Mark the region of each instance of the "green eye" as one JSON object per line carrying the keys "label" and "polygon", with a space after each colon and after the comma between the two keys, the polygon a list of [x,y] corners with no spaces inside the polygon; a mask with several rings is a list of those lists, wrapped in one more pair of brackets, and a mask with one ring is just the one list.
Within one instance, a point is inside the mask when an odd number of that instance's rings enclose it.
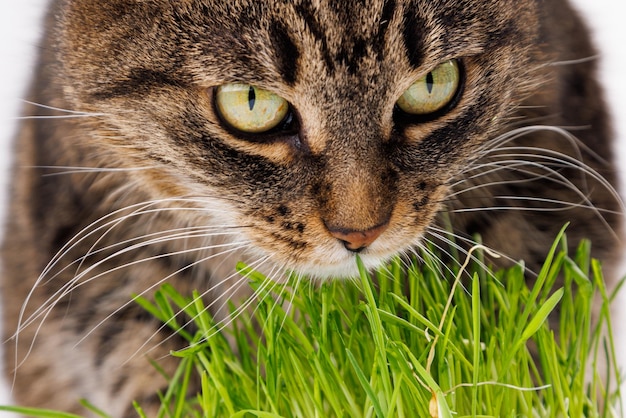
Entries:
{"label": "green eye", "polygon": [[221,86],[216,89],[215,102],[218,111],[223,120],[233,128],[243,132],[252,133],[261,133],[266,132],[278,126],[285,118],[289,110],[289,105],[287,101],[274,93],[250,85],[233,83]]}
{"label": "green eye", "polygon": [[460,82],[460,73],[459,66],[456,60],[449,60],[439,65],[433,70],[417,81],[406,90],[397,102],[398,107],[403,111],[409,114],[416,115],[426,115],[431,114],[440,110],[450,103],[455,98]]}

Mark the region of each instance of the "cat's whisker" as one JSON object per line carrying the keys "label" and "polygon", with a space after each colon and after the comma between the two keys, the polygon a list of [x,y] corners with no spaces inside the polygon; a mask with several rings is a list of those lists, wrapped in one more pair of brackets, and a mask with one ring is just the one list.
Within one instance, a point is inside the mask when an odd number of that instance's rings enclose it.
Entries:
{"label": "cat's whisker", "polygon": [[[433,240],[429,239],[424,235],[423,240],[424,241],[435,247],[438,252],[446,257],[446,259],[450,260],[460,267],[462,266],[462,261],[453,255],[450,250]],[[468,251],[450,239],[441,234],[438,234],[432,231],[427,230],[426,232],[433,237],[455,249],[466,256]],[[423,242],[419,249],[425,252],[434,260],[438,260],[438,254],[434,251],[428,248]],[[450,275],[454,276],[455,274],[454,270],[444,262],[441,259],[437,266],[446,270]],[[484,264],[480,263],[476,256],[472,254],[472,260],[478,263],[484,268]],[[438,272],[443,278],[446,275],[441,271]]]}
{"label": "cat's whisker", "polygon": [[[133,303],[137,303],[133,300],[137,297],[142,297],[155,290],[161,285],[184,271],[206,262],[214,258],[221,257],[230,253],[236,252],[248,246],[247,242],[246,244],[201,258],[169,274],[143,290],[143,291],[135,295],[135,298],[129,300],[108,315],[100,321],[77,342],[76,346],[83,342],[86,338],[93,334],[100,326]],[[154,332],[152,337],[146,340],[144,344],[138,349],[137,353],[143,349],[156,335],[168,326],[167,322],[159,327],[157,331]],[[205,296],[219,287],[221,283],[221,281],[203,292],[200,297]],[[173,316],[172,321],[183,313],[183,309]],[[229,280],[239,273],[234,273],[224,280]],[[262,259],[259,264],[266,261]],[[209,304],[206,309],[211,308]],[[191,306],[191,303],[185,307]],[[187,326],[191,321],[186,324]]]}
{"label": "cat's whisker", "polygon": [[[547,169],[541,164],[536,164],[532,162],[521,161],[506,161],[488,162],[468,169],[466,173],[477,171],[476,174],[468,175],[455,182],[450,185],[454,191],[448,195],[452,197],[478,189],[505,184],[509,184],[526,183],[530,181],[538,181],[543,180],[552,181],[557,184],[564,185],[572,182],[567,182],[554,178],[554,174],[559,174],[553,170],[543,170],[547,172],[541,174],[529,168]],[[522,177],[504,180],[498,174],[502,172],[513,172],[526,175],[526,177]],[[472,187],[459,188],[465,183],[469,183],[482,178],[494,178],[495,180],[488,182],[482,180]]]}
{"label": "cat's whisker", "polygon": [[[581,141],[573,134],[569,131],[576,130],[585,130],[591,128],[587,126],[562,127],[550,125],[530,125],[511,130],[497,137],[488,141],[480,147],[478,157],[483,157],[489,154],[496,153],[503,148],[503,145],[510,142],[527,135],[540,132],[548,132],[558,134],[556,135],[570,144],[571,150],[575,152],[575,156],[569,158],[573,161],[579,164],[583,161],[582,151],[583,150],[598,162],[609,166],[608,162],[587,145]],[[567,156],[567,154],[550,149],[531,147],[529,149],[539,154],[552,153],[556,153],[559,155]]]}
{"label": "cat's whisker", "polygon": [[[16,330],[12,337],[16,339],[16,345],[20,331],[24,328],[26,309],[37,288],[40,287],[44,280],[52,280],[47,278],[48,274],[61,259],[74,247],[78,245],[89,236],[97,231],[88,232],[94,224],[108,218],[113,218],[118,214],[124,212],[128,208],[123,208],[111,213],[110,213],[84,228],[77,234],[74,235],[68,242],[64,244],[62,248],[55,254],[44,268],[40,275],[35,282],[26,296],[19,313]],[[130,208],[137,207],[143,207],[146,203],[141,203],[130,206]]]}
{"label": "cat's whisker", "polygon": [[[191,264],[194,265],[199,264],[204,261],[230,253],[238,251],[250,245],[248,242],[233,242],[228,243],[188,249],[178,251],[149,257],[133,259],[133,261],[109,269],[92,276],[88,276],[99,267],[120,255],[117,253],[95,263],[66,283],[43,303],[27,318],[21,321],[19,326],[14,336],[16,340],[22,330],[29,326],[52,310],[61,300],[69,295],[77,289],[116,271],[122,270],[129,267],[148,262],[173,256],[204,251],[227,248],[223,250]],[[132,250],[125,248],[118,253],[131,251]],[[187,266],[178,272],[182,271],[190,266]],[[175,274],[172,274],[167,277],[170,278]]]}
{"label": "cat's whisker", "polygon": [[[426,232],[435,238],[440,240],[451,248],[453,248],[466,256],[469,248],[478,244],[485,246],[483,244],[470,237],[466,237],[462,235],[443,228],[438,227],[435,225],[430,225]],[[455,261],[459,267],[461,266],[463,261],[459,258],[454,256],[447,250],[436,242],[429,241],[441,251]],[[492,253],[496,254],[501,258],[511,263],[515,263],[519,261],[512,258],[490,247],[487,249]],[[484,271],[489,271],[489,267],[481,263],[479,264]],[[456,242],[459,241],[464,242],[466,246],[462,246]],[[474,257],[473,260],[477,261]]]}
{"label": "cat's whisker", "polygon": [[[246,311],[256,298],[257,293],[254,293],[238,306],[233,313],[229,315],[227,320],[221,321],[211,334],[203,337],[204,342],[213,336],[232,324],[232,323],[240,313]],[[168,322],[161,325],[126,361],[127,362],[131,360],[136,356],[140,354],[146,354],[158,348],[172,338],[176,337],[176,333],[172,333],[157,344],[151,346],[148,350],[144,350],[153,339],[168,326]],[[218,288],[225,282],[240,274],[236,272],[205,290],[197,296],[202,299],[210,293]],[[250,264],[251,269],[261,268],[271,257],[265,256]],[[228,301],[224,302],[216,311],[212,311],[213,305],[219,300],[215,299],[209,304],[204,306],[205,311],[215,312],[213,316],[227,305]],[[235,293],[246,284],[246,280],[252,271],[242,275],[235,288]],[[171,321],[184,313],[185,309],[195,302],[192,302],[178,311],[170,320]],[[193,322],[194,318],[190,318],[182,327],[188,326]],[[155,288],[170,278],[169,276],[153,286]],[[144,296],[148,291],[147,290],[138,296]],[[131,302],[127,302],[121,309],[128,305]],[[260,286],[265,286],[267,281]],[[191,267],[187,266],[184,269]],[[188,346],[193,348],[193,345]]]}
{"label": "cat's whisker", "polygon": [[[41,273],[40,278],[47,276],[59,260],[63,259],[73,248],[83,244],[83,242],[94,235],[99,232],[104,231],[100,237],[91,247],[87,254],[90,254],[92,250],[105,235],[123,222],[135,217],[146,215],[151,215],[171,211],[195,211],[204,214],[208,212],[223,213],[225,211],[218,209],[183,207],[160,207],[148,209],[158,204],[175,202],[180,199],[163,199],[157,201],[143,202],[139,204],[128,206],[111,213],[94,221],[72,237],[57,253],[50,261]],[[117,216],[123,213],[134,209],[134,211],[128,214],[121,216]],[[35,286],[39,285],[40,279],[35,284]],[[237,226],[238,229],[244,226]],[[219,226],[214,227],[219,228]]]}
{"label": "cat's whisker", "polygon": [[[559,207],[533,207],[509,206],[505,205],[499,206],[479,206],[468,208],[464,208],[445,210],[446,213],[469,213],[476,212],[499,211],[513,211],[546,212],[560,212],[564,210],[572,209],[580,207],[587,209],[594,209],[586,205],[579,205],[569,202],[558,202],[563,205]],[[530,196],[527,201],[542,201],[546,203],[547,199],[531,198]],[[521,198],[517,198],[517,200],[522,200]]]}
{"label": "cat's whisker", "polygon": [[[467,256],[470,248],[478,243],[471,239],[435,227],[431,227],[425,232],[434,238],[434,240],[424,237],[424,240],[428,242],[437,249],[438,252],[445,255],[447,260],[454,262],[459,268],[462,267],[463,261]],[[485,272],[493,279],[497,281],[495,274],[491,270],[473,251],[470,255],[471,260],[478,265],[481,270]],[[448,266],[443,261],[439,264],[446,269],[453,277],[457,274],[452,268]],[[434,259],[436,259],[436,254],[424,245],[421,250],[426,252]],[[463,258],[455,257],[450,250],[445,247],[452,248],[459,252]],[[492,252],[513,262],[516,261],[500,253],[488,248]],[[467,245],[467,248],[457,243],[456,240],[464,241]],[[461,282],[461,286],[465,292],[469,292]],[[471,277],[470,272],[464,271],[464,273]],[[447,238],[451,236],[454,238]]]}
{"label": "cat's whisker", "polygon": [[[277,287],[283,287],[283,290],[287,285],[287,283],[282,283],[277,279],[285,274],[285,266],[274,266],[270,272],[266,275],[264,280],[259,289],[246,299],[240,306],[236,307],[234,312],[229,317],[228,321],[218,327],[215,331],[202,339],[206,340],[212,336],[217,332],[221,332],[225,327],[230,326],[233,321],[241,314],[249,309],[252,304],[260,298],[259,291],[261,291],[266,295],[263,297],[271,297],[272,294]],[[274,300],[274,304],[267,315],[270,316],[272,312],[279,303],[279,300]],[[259,304],[250,312],[250,316],[254,316],[259,307]],[[266,331],[265,322],[261,327],[262,332]],[[295,297],[295,288],[291,291],[292,297]],[[221,306],[218,310],[218,312],[223,308]],[[282,329],[282,325],[278,329]]]}
{"label": "cat's whisker", "polygon": [[196,238],[206,240],[218,237],[237,237],[241,235],[239,231],[246,227],[231,225],[220,225],[222,226],[180,228],[160,233],[146,234],[146,235],[122,241],[103,247],[96,248],[95,244],[82,256],[78,259],[66,265],[69,267],[79,262],[77,272],[81,269],[83,262],[89,258],[101,253],[109,251],[117,247],[122,247],[122,250],[117,251],[113,256],[118,256],[130,251],[180,240],[190,240]]}
{"label": "cat's whisker", "polygon": [[[242,313],[248,310],[252,304],[259,296],[259,290],[269,295],[276,286],[285,286],[285,283],[281,283],[276,279],[280,276],[285,274],[285,265],[278,266],[274,265],[269,273],[261,284],[260,288],[247,298],[245,302],[235,308],[235,311],[230,315],[229,319],[216,330],[218,332],[222,330],[224,326],[228,326]],[[224,302],[217,310],[216,312],[220,312],[225,306]],[[251,316],[257,311],[258,307],[255,307],[251,312]],[[270,257],[266,257],[263,261],[263,263],[270,261]],[[245,283],[240,282],[237,289]],[[251,264],[249,267],[254,268]]]}
{"label": "cat's whisker", "polygon": [[[146,202],[121,209],[97,220],[85,228],[77,234],[63,246],[56,255],[43,270],[30,292],[24,303],[19,321],[18,331],[21,327],[24,318],[23,314],[32,294],[37,287],[41,285],[44,280],[49,281],[65,270],[78,263],[77,270],[80,270],[80,266],[85,259],[95,253],[94,249],[102,238],[106,234],[123,221],[135,216],[143,215],[149,213],[167,210],[185,210],[188,208],[161,208],[157,210],[146,210],[145,208],[164,201],[171,201],[171,199],[161,200],[163,201]],[[106,231],[103,234],[91,247],[89,251],[80,258],[71,263],[67,264],[61,271],[50,277],[49,274],[57,263],[64,258],[75,247],[91,236],[103,229]],[[233,229],[236,227],[220,226],[212,225],[206,231],[219,235],[224,235],[224,229]],[[120,243],[115,243],[101,250],[111,249],[118,246],[126,247],[128,243],[142,239],[142,237],[136,237]],[[146,245],[160,242],[156,240],[147,243],[135,245],[120,252],[114,254],[119,255],[125,252],[139,248]],[[116,215],[135,207],[139,208],[134,212],[119,218],[115,218]],[[101,222],[109,218],[114,219],[90,231],[91,228]],[[189,237],[180,229],[181,233],[170,238],[172,239]],[[158,232],[144,237],[157,236],[165,232]],[[161,237],[161,242],[163,242],[164,237]],[[210,236],[205,233],[204,237]],[[229,230],[226,234],[231,234]],[[239,229],[243,227],[238,226]]]}
{"label": "cat's whisker", "polygon": [[[491,210],[512,210],[546,212],[580,208],[592,210],[616,240],[620,238],[602,214],[617,214],[625,212],[625,205],[619,194],[610,182],[589,165],[583,162],[582,149],[599,162],[608,165],[604,160],[571,133],[561,127],[547,126],[529,126],[510,131],[492,140],[479,153],[477,159],[458,175],[459,180],[451,184],[452,191],[447,202],[460,201],[461,196],[477,190],[541,180],[572,191],[578,199],[571,198],[566,201],[562,199],[536,198],[529,196],[488,195],[492,201],[506,201],[507,205],[500,206],[492,204],[462,208],[450,208],[450,213],[464,213]],[[510,141],[536,131],[547,131],[556,133],[570,143],[574,156],[556,150],[525,146],[509,146]],[[612,210],[596,207],[590,199],[590,179],[610,194],[615,203],[619,206],[619,210]],[[523,202],[540,202],[545,203],[544,207],[522,207],[517,205],[511,206],[507,204],[514,201]],[[560,169],[577,170],[581,176],[576,185],[571,177],[561,173]],[[507,171],[517,173],[509,179]]]}
{"label": "cat's whisker", "polygon": [[492,198],[509,201],[538,202],[551,204],[550,207],[543,208],[539,208],[539,210],[548,209],[553,209],[552,204],[556,205],[560,205],[560,207],[554,209],[563,211],[581,208],[593,210],[593,211],[598,213],[619,214],[623,213],[621,211],[617,211],[604,208],[598,208],[591,204],[586,200],[577,202],[567,201],[556,199],[543,198],[531,196],[500,195],[496,195]]}
{"label": "cat's whisker", "polygon": [[[293,303],[297,293],[298,289],[302,283],[305,279],[304,275],[296,272],[295,277],[295,282],[293,287],[291,290],[291,297],[288,302],[285,311],[285,315],[283,320],[279,328],[279,333],[284,327],[285,321],[287,320],[287,316],[290,314],[291,308],[292,310],[294,305]],[[312,287],[313,283],[309,282]],[[283,269],[284,271],[284,266]]]}
{"label": "cat's whisker", "polygon": [[[212,285],[209,289],[205,289],[197,296],[202,299],[222,286],[226,282],[239,275],[241,276],[236,285],[233,293],[237,293],[242,287],[246,285],[246,280],[252,272],[241,275],[239,272],[235,272],[220,281]],[[157,331],[152,334],[132,356],[139,355],[151,340],[157,336],[157,334],[167,327],[168,323],[166,322],[159,327]],[[219,325],[208,337],[204,337],[204,341],[219,332],[232,322],[235,318],[231,318],[227,321],[220,321]],[[269,260],[269,256],[265,256],[250,264],[250,268],[261,268],[265,262]],[[177,333],[172,333],[169,337],[165,338],[156,345],[151,346],[145,353],[148,353],[160,346],[170,339],[175,337]],[[219,301],[215,298],[212,302],[204,306],[204,311],[208,311],[213,312],[213,305]],[[184,314],[184,310],[192,304],[189,304],[181,309],[173,316],[172,320],[180,315]],[[228,299],[217,308],[216,313],[228,304]],[[193,321],[193,317],[184,324],[184,327],[189,326]],[[243,304],[235,309],[243,309]]]}
{"label": "cat's whisker", "polygon": [[[605,179],[595,170],[581,160],[561,152],[550,150],[543,148],[515,146],[517,147],[501,147],[489,155],[490,161],[499,161],[505,158],[515,162],[534,162],[538,164],[549,164],[558,167],[575,169],[600,181]],[[607,187],[612,187],[609,183]],[[472,169],[471,165],[468,169]]]}
{"label": "cat's whisker", "polygon": [[[538,178],[549,181],[559,186],[568,188],[578,196],[579,201],[568,201],[556,199],[541,198],[530,196],[517,196],[491,195],[490,198],[510,201],[519,200],[548,203],[554,204],[549,207],[520,207],[492,206],[488,207],[480,206],[474,206],[470,208],[461,208],[451,210],[457,213],[465,211],[467,212],[480,210],[511,209],[527,211],[535,210],[544,212],[559,211],[566,209],[583,208],[592,210],[598,218],[619,241],[617,234],[601,214],[619,214],[624,213],[624,204],[617,191],[598,174],[592,171],[584,173],[592,176],[606,188],[620,207],[619,211],[596,207],[589,198],[587,193],[575,186],[573,182],[552,168],[532,161],[526,161],[527,166],[544,170],[547,174]],[[472,186],[457,190],[449,195],[449,201],[471,191],[492,186],[512,184],[523,181],[519,179],[514,181],[506,180],[500,180],[489,182],[480,182]],[[533,181],[538,179],[534,172],[530,171],[527,181]],[[467,180],[462,180],[456,183],[457,187],[470,179],[468,176]],[[508,160],[512,163],[518,164],[521,160]],[[526,173],[526,170],[514,169],[521,173]]]}
{"label": "cat's whisker", "polygon": [[[488,188],[494,186],[521,183],[526,183],[541,180],[551,182],[558,186],[565,187],[574,192],[593,209],[593,206],[587,196],[587,194],[575,186],[573,182],[553,168],[531,161],[509,160],[497,161],[499,162],[485,163],[480,167],[484,169],[489,167],[489,169],[461,180],[451,185],[457,190],[449,194],[450,198],[457,197],[460,195],[483,188]],[[528,175],[528,177],[518,178],[514,180],[507,180],[498,179],[497,175],[495,180],[488,182],[482,181],[470,187],[460,188],[458,186],[484,176],[488,177],[500,171],[505,171],[509,170]],[[519,168],[526,166],[541,169],[546,173],[539,174],[532,170]],[[611,193],[618,203],[623,204],[616,191],[611,187]]]}
{"label": "cat's whisker", "polygon": [[[215,1],[165,2],[121,2],[102,7],[86,0],[52,1],[35,76],[26,101],[15,154],[17,164],[3,263],[6,288],[15,290],[4,305],[16,368],[23,366],[15,380],[17,401],[43,407],[74,406],[73,399],[92,393],[97,405],[113,406],[112,416],[130,415],[126,405],[136,399],[147,402],[147,415],[158,409],[153,394],[162,388],[154,368],[141,368],[140,352],[162,355],[208,340],[216,333],[250,319],[255,331],[282,333],[300,308],[297,292],[312,291],[332,273],[359,282],[350,248],[362,249],[364,265],[383,274],[396,272],[386,261],[397,251],[406,269],[418,258],[435,272],[450,277],[474,243],[472,232],[535,267],[560,221],[572,219],[571,236],[593,238],[597,258],[614,256],[617,247],[603,229],[620,226],[616,214],[625,207],[611,183],[615,177],[604,105],[589,62],[596,59],[583,26],[565,0],[558,8],[527,0],[512,8],[500,1],[470,9],[428,6],[428,1],[377,2],[366,8],[354,0],[340,13],[328,4],[289,5],[227,9]],[[153,318],[132,295],[150,300],[155,294],[169,299],[171,288],[191,304],[173,302],[167,317]],[[62,392],[48,400],[46,383],[62,379]],[[250,312],[260,314],[286,314],[282,321],[249,318]],[[208,331],[196,323],[207,313],[215,319]],[[268,92],[279,114],[261,105]],[[476,263],[491,263],[491,255],[471,254]],[[47,360],[45,369],[38,361],[23,364],[27,357]],[[129,365],[123,370],[109,371],[110,364]],[[483,33],[485,21],[498,36]],[[509,242],[507,234],[528,239]],[[562,81],[585,80],[584,86]],[[234,267],[239,260],[252,269]],[[190,381],[189,394],[199,389]]]}

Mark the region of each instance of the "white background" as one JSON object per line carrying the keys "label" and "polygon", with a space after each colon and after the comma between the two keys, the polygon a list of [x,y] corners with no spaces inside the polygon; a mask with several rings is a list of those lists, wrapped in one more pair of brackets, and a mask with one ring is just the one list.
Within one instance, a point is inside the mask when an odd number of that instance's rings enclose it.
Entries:
{"label": "white background", "polygon": [[[46,0],[0,0],[0,219],[4,218],[7,186],[10,182],[7,172],[10,155],[10,144],[26,84],[31,74],[32,60],[35,53],[40,29],[40,22]],[[626,3],[621,0],[572,0],[586,16],[589,24],[593,30],[597,45],[601,52],[601,75],[614,115],[618,151],[623,165],[626,163],[626,76],[621,74],[626,74]],[[615,321],[617,327],[616,334],[625,335],[619,341],[620,351],[626,352],[626,307]],[[0,388],[0,405],[7,402],[7,390]],[[622,295],[621,302],[617,306],[625,306],[626,295]]]}

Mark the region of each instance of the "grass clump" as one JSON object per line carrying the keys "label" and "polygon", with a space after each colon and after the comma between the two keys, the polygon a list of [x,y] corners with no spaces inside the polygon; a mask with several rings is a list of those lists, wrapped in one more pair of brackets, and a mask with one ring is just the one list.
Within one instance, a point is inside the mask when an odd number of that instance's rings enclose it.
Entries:
{"label": "grass clump", "polygon": [[[597,372],[587,380],[584,373],[601,361],[613,365],[615,360],[608,307],[613,296],[607,294],[598,263],[589,259],[589,242],[582,243],[575,255],[568,257],[562,236],[555,244],[534,284],[529,288],[520,265],[493,275],[474,261],[464,272],[470,276],[454,291],[460,269],[444,270],[435,258],[423,253],[424,260],[405,269],[398,259],[376,272],[375,286],[370,275],[361,267],[360,283],[330,281],[317,288],[289,286],[268,286],[264,277],[241,266],[261,297],[253,318],[240,314],[231,330],[239,354],[235,354],[224,335],[217,334],[206,340],[216,327],[198,298],[185,299],[168,286],[163,287],[156,303],[141,302],[166,322],[177,309],[184,309],[200,329],[194,336],[189,335],[190,348],[173,354],[181,358],[181,373],[172,379],[171,392],[164,394],[163,416],[260,417],[445,417],[449,416],[540,417],[578,417],[611,416],[617,398],[607,388],[616,387],[620,376],[610,371],[603,380]],[[188,398],[185,385],[188,373],[200,373],[203,388],[196,397]],[[598,325],[592,324],[592,305],[597,294],[602,300]],[[558,305],[557,320],[547,321],[548,316]],[[262,324],[262,333],[253,324]]]}
{"label": "grass clump", "polygon": [[[564,234],[560,234],[534,284],[528,286],[521,265],[493,273],[482,265],[482,250],[476,250],[474,260],[464,267],[445,267],[428,251],[421,255],[423,260],[407,266],[398,259],[371,275],[360,265],[360,280],[354,282],[330,281],[317,286],[304,286],[293,277],[288,286],[268,285],[266,278],[242,265],[240,269],[261,297],[253,313],[236,315],[232,326],[216,334],[216,326],[198,295],[182,296],[168,284],[162,287],[152,301],[138,298],[138,302],[189,341],[189,348],[171,354],[180,358],[180,366],[166,393],[162,393],[162,417],[467,417],[618,417],[620,376],[617,372],[609,306],[617,290],[608,295],[598,262],[590,259],[590,244],[584,241],[573,256],[567,254]],[[181,311],[193,319],[197,332],[189,333],[175,313]],[[194,375],[202,383],[196,393],[189,394],[189,383]],[[592,323],[592,304],[600,304],[598,323]],[[592,372],[600,364],[607,364],[609,373]],[[136,404],[137,413],[142,416],[141,405]]]}

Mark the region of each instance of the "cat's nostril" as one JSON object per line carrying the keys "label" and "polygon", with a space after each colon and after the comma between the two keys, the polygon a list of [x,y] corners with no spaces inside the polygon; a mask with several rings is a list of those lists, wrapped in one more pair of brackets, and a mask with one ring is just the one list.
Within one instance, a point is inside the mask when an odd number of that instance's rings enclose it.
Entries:
{"label": "cat's nostril", "polygon": [[366,230],[354,230],[339,228],[328,228],[331,235],[342,242],[347,250],[355,252],[360,252],[372,244],[388,227],[388,223],[386,221],[385,223]]}

